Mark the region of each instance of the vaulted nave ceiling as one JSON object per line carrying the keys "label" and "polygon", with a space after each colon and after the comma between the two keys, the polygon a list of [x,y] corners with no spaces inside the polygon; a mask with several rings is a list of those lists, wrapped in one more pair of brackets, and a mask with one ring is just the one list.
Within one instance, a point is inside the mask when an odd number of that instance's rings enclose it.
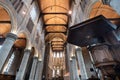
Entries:
{"label": "vaulted nave ceiling", "polygon": [[90,15],[89,17],[92,18],[99,15],[103,15],[104,16],[108,19],[113,23],[117,25],[119,28],[120,24],[120,15],[118,15],[118,14],[113,8],[108,5],[105,5],[99,1],[97,2],[93,5],[91,10]]}
{"label": "vaulted nave ceiling", "polygon": [[42,12],[42,16],[44,20],[44,26],[46,33],[46,39],[45,37],[46,41],[47,41],[51,42],[52,46],[52,50],[55,51],[63,51],[64,49],[64,44],[66,40],[66,34],[68,22],[68,18],[69,4],[69,0],[39,0],[40,6]]}
{"label": "vaulted nave ceiling", "polygon": [[[64,49],[64,47],[61,48],[61,46],[59,46],[59,41],[60,42],[64,43],[62,44],[63,46],[66,41],[66,34],[68,23],[68,12],[70,8],[70,0],[39,0],[40,8],[42,12],[42,16],[44,21],[44,28],[46,32],[46,35],[45,40],[51,42],[54,47],[51,47],[55,49],[52,50],[60,50],[60,51]],[[99,15],[103,15],[107,18],[112,20],[111,21],[117,25],[119,25],[119,20],[116,19],[119,19],[120,16],[116,13],[116,11],[109,6],[107,5],[105,5],[101,2],[99,1],[95,3],[92,7],[89,18],[92,18]],[[55,47],[54,42],[56,43],[58,42],[58,44],[56,44],[57,46]],[[54,39],[54,41],[52,40]]]}

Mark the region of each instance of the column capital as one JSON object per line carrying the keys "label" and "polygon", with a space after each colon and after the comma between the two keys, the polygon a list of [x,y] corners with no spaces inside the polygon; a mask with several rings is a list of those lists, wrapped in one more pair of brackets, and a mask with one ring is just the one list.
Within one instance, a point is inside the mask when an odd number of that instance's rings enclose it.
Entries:
{"label": "column capital", "polygon": [[31,50],[27,49],[25,49],[24,52],[29,52],[30,54]]}
{"label": "column capital", "polygon": [[72,62],[72,58],[70,58],[70,62]]}
{"label": "column capital", "polygon": [[38,57],[34,56],[33,59],[38,59]]}
{"label": "column capital", "polygon": [[6,37],[9,38],[15,39],[16,40],[18,38],[16,34],[10,33],[8,33]]}
{"label": "column capital", "polygon": [[111,0],[102,0],[102,3],[106,5],[110,5]]}
{"label": "column capital", "polygon": [[42,59],[38,58],[38,61],[41,62],[42,62]]}
{"label": "column capital", "polygon": [[76,49],[78,51],[82,51],[82,48],[80,47]]}

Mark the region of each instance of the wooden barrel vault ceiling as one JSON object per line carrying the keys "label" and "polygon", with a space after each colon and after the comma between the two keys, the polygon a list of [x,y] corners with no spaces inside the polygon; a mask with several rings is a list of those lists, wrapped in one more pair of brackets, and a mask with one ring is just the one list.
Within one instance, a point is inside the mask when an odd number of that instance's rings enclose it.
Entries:
{"label": "wooden barrel vault ceiling", "polygon": [[64,45],[66,41],[66,35],[68,23],[68,19],[69,3],[70,3],[69,0],[39,0],[40,8],[42,12],[42,16],[44,21],[44,28],[46,32],[46,38],[45,36],[46,41],[47,41],[51,42],[52,50],[55,51],[63,51],[64,49]]}
{"label": "wooden barrel vault ceiling", "polygon": [[[0,7],[0,43],[1,45],[4,41],[2,40],[5,40],[6,36],[10,31],[12,27],[11,22],[10,16],[6,10],[4,10],[6,9],[1,6]],[[18,39],[15,41],[14,46],[18,48],[25,48],[26,46],[26,39],[25,35],[21,33],[21,34],[18,35]]]}
{"label": "wooden barrel vault ceiling", "polygon": [[91,10],[90,15],[89,17],[92,18],[99,15],[103,15],[104,16],[114,24],[116,24],[119,28],[120,26],[120,15],[118,15],[118,13],[111,7],[107,5],[105,5],[99,1],[97,2],[93,5]]}

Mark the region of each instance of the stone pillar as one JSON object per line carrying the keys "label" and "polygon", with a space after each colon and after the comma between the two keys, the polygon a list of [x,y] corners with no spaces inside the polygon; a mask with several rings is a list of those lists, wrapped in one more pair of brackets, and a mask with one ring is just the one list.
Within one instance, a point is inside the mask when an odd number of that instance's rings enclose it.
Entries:
{"label": "stone pillar", "polygon": [[72,60],[73,59],[69,60],[70,62],[69,66],[69,70],[70,80],[74,80],[73,70],[72,63],[73,63]]}
{"label": "stone pillar", "polygon": [[73,80],[80,80],[79,76],[78,71],[76,60],[75,56],[70,57],[72,58],[71,63],[73,75]]}
{"label": "stone pillar", "polygon": [[87,80],[88,78],[87,73],[85,67],[85,65],[82,53],[82,49],[81,48],[77,48],[76,50],[77,60],[78,58],[78,63],[81,75],[81,79],[83,80]]}
{"label": "stone pillar", "polygon": [[29,80],[34,80],[36,71],[38,59],[38,57],[34,57],[33,60],[32,66],[30,74]]}
{"label": "stone pillar", "polygon": [[68,61],[67,59],[68,63],[69,69],[69,74],[70,80],[75,80],[73,78],[73,74],[71,62],[70,57],[70,47],[69,44],[66,45],[67,51],[66,50],[67,55],[68,59],[67,57]]}
{"label": "stone pillar", "polygon": [[120,7],[119,6],[120,0],[102,0],[102,2],[103,4],[111,6],[120,16]]}
{"label": "stone pillar", "polygon": [[16,79],[14,80],[24,80],[25,74],[26,73],[27,65],[30,55],[31,51],[27,49],[24,51],[24,53],[23,58],[18,72],[16,75]]}
{"label": "stone pillar", "polygon": [[42,66],[43,63],[40,59],[37,64],[36,72],[35,76],[35,80],[42,80],[42,74],[43,64]]}
{"label": "stone pillar", "polygon": [[4,42],[1,49],[0,50],[0,71],[1,71],[4,64],[7,58],[12,47],[14,43],[17,38],[17,35],[16,35],[12,33],[8,33]]}
{"label": "stone pillar", "polygon": [[91,55],[89,55],[89,52],[87,48],[86,47],[82,47],[82,50],[83,54],[82,55],[84,60],[86,72],[87,73],[87,77],[90,78],[91,76],[95,76],[96,78],[96,74],[95,71],[91,71],[91,69],[94,69],[93,62],[91,60]]}

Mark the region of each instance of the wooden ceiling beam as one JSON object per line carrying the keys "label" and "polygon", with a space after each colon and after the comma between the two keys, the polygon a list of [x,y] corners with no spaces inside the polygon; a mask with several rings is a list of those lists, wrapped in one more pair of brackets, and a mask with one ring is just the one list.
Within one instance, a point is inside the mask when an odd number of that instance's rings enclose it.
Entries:
{"label": "wooden ceiling beam", "polygon": [[64,47],[52,47],[52,50],[64,50]]}
{"label": "wooden ceiling beam", "polygon": [[6,23],[11,24],[11,21],[0,21],[0,24]]}
{"label": "wooden ceiling beam", "polygon": [[66,34],[68,32],[58,31],[47,31],[46,34],[53,33],[61,33]]}
{"label": "wooden ceiling beam", "polygon": [[26,38],[18,38],[16,39],[22,40],[26,40]]}
{"label": "wooden ceiling beam", "polygon": [[45,26],[67,26],[67,24],[45,24]]}
{"label": "wooden ceiling beam", "polygon": [[107,18],[108,20],[113,21],[120,21],[120,18]]}
{"label": "wooden ceiling beam", "polygon": [[42,13],[42,15],[53,15],[57,14],[60,15],[64,15],[69,16],[68,13],[60,13],[56,12],[58,13]]}
{"label": "wooden ceiling beam", "polygon": [[52,48],[65,48],[62,46],[52,46]]}
{"label": "wooden ceiling beam", "polygon": [[63,46],[65,44],[63,43],[59,44],[61,43],[54,43],[50,45],[53,45],[51,46],[55,45],[59,45]]}
{"label": "wooden ceiling beam", "polygon": [[59,43],[63,43],[65,41],[51,41],[51,43],[57,43],[55,42]]}

